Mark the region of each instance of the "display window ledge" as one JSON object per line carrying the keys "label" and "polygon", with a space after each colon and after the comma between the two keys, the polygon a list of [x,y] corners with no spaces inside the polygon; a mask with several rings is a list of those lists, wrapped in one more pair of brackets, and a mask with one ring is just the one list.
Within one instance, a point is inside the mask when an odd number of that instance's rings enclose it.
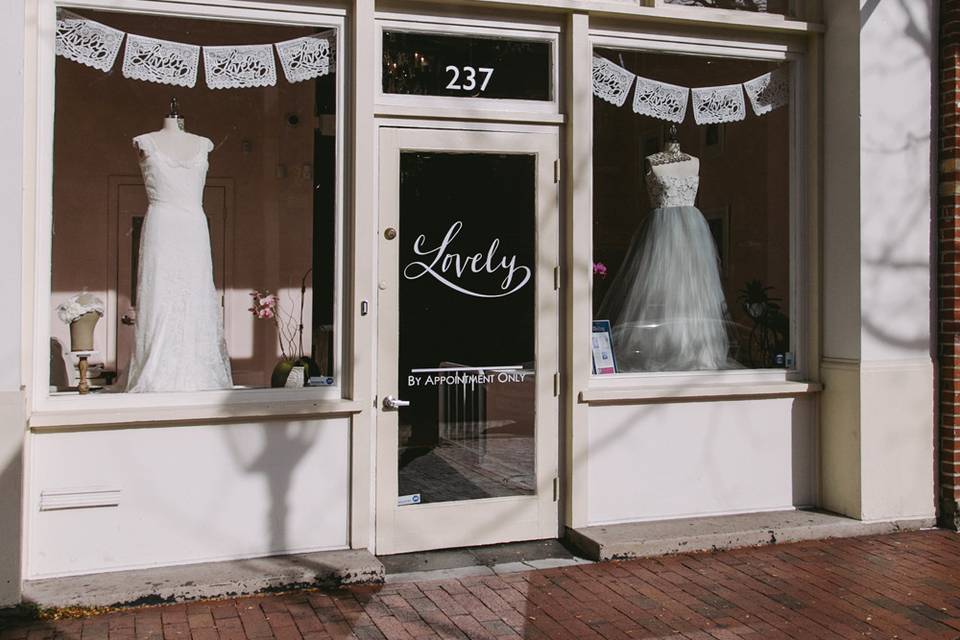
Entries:
{"label": "display window ledge", "polygon": [[578,402],[591,405],[610,404],[673,402],[689,402],[719,400],[736,400],[766,398],[795,397],[818,393],[824,389],[822,383],[782,380],[780,381],[736,383],[685,383],[671,385],[659,384],[654,385],[614,386],[595,387],[581,391],[578,396]]}
{"label": "display window ledge", "polygon": [[117,426],[170,426],[212,423],[288,419],[307,419],[351,415],[361,412],[361,402],[347,399],[311,398],[296,398],[281,391],[267,391],[249,399],[224,401],[217,398],[196,398],[197,394],[137,394],[141,404],[132,407],[129,403],[98,402],[85,406],[75,398],[63,402],[49,401],[32,413],[29,419],[29,426],[32,431],[80,427]]}

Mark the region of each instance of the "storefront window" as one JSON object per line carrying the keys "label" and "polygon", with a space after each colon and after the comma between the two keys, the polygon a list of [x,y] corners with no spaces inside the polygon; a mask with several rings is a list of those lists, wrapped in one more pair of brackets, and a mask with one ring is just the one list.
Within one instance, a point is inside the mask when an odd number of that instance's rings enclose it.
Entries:
{"label": "storefront window", "polygon": [[790,0],[664,0],[664,4],[703,7],[721,9],[749,11],[782,14],[789,14]]}
{"label": "storefront window", "polygon": [[[594,99],[593,334],[594,374],[793,367],[790,326],[790,152],[788,86],[784,80],[778,102],[758,116],[739,84],[779,69],[775,63],[599,49],[594,54],[638,76],[622,107],[601,98]],[[713,102],[698,101],[690,87],[719,87]],[[789,72],[785,65],[775,72],[782,81]]]}
{"label": "storefront window", "polygon": [[[58,13],[54,149],[52,266],[50,308],[50,392],[76,394],[83,359],[91,388],[101,393],[210,390],[335,384],[336,327],[338,182],[336,30],[311,26],[297,27],[82,10]],[[90,52],[90,37],[109,58],[112,44],[104,35],[123,38],[114,62],[97,67],[76,59]]]}

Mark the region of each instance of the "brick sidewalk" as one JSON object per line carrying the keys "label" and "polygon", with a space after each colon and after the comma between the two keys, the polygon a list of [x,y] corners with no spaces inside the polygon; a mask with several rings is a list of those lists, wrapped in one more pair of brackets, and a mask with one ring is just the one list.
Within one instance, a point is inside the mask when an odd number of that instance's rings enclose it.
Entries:
{"label": "brick sidewalk", "polygon": [[38,622],[0,632],[0,640],[63,638],[73,640],[231,640],[259,639],[294,640],[413,638],[534,638],[554,640],[588,638],[612,640],[632,638],[682,639],[795,638],[960,638],[960,535],[945,531],[927,531],[866,538],[823,541],[713,553],[627,561],[456,580],[347,588],[332,592],[313,591],[133,609],[77,620]]}

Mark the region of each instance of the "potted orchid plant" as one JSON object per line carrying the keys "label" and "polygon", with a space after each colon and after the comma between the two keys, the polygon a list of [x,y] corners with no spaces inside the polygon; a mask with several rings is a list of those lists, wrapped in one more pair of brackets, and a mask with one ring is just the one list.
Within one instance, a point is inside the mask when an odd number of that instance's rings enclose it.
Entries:
{"label": "potted orchid plant", "polygon": [[[295,316],[294,311],[283,309],[279,296],[267,290],[255,290],[251,292],[252,306],[249,310],[255,318],[273,322],[276,330],[281,359],[274,368],[271,377],[271,387],[298,386],[307,386],[312,369],[317,367],[305,353],[303,343],[303,317],[307,276],[313,271],[308,269],[301,281],[299,305],[299,315]],[[291,375],[297,377],[291,381]]]}

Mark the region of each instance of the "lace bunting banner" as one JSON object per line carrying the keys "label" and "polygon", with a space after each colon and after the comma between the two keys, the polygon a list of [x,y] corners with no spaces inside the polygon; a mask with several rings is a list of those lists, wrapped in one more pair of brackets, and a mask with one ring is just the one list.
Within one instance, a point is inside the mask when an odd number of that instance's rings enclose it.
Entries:
{"label": "lace bunting banner", "polygon": [[277,78],[272,45],[245,45],[243,46],[223,46],[203,47],[204,67],[207,85],[212,89],[275,86]]}
{"label": "lace bunting banner", "polygon": [[784,69],[777,69],[741,84],[694,88],[675,85],[635,75],[630,71],[602,57],[593,55],[593,95],[617,106],[623,106],[631,86],[635,84],[633,107],[635,113],[676,123],[683,123],[692,93],[695,122],[699,125],[741,121],[746,118],[746,102],[744,96],[745,90],[755,114],[761,116],[789,103],[790,91],[788,72]]}
{"label": "lace bunting banner", "polygon": [[749,98],[755,114],[761,116],[789,103],[789,85],[787,73],[782,69],[778,69],[743,83],[744,88]]}
{"label": "lace bunting banner", "polygon": [[122,68],[123,75],[128,78],[191,88],[195,86],[202,51],[207,84],[212,89],[275,86],[278,79],[273,51],[275,47],[288,81],[292,83],[313,79],[330,73],[336,53],[336,30],[331,30],[274,44],[203,47],[126,33],[61,9],[58,13],[56,37],[56,54],[106,72],[113,67],[125,36],[127,41]]}
{"label": "lace bunting banner", "polygon": [[331,46],[329,37],[314,35],[276,43],[276,47],[286,79],[292,83],[312,79],[329,74],[331,63]]}
{"label": "lace bunting banner", "polygon": [[112,69],[120,49],[125,34],[121,31],[66,11],[61,10],[58,14],[55,41],[55,53],[70,60],[107,72]]}
{"label": "lace bunting banner", "polygon": [[624,105],[635,77],[633,73],[599,56],[593,56],[592,76],[593,92],[595,96],[619,107]]}
{"label": "lace bunting banner", "polygon": [[709,124],[741,121],[745,119],[746,110],[742,84],[731,85],[710,87],[692,88],[694,115],[697,124]]}
{"label": "lace bunting banner", "polygon": [[690,91],[688,88],[661,82],[637,76],[633,105],[633,112],[672,122],[680,123],[684,120],[688,104]]}
{"label": "lace bunting banner", "polygon": [[128,33],[122,71],[124,76],[128,78],[191,88],[195,86],[199,64],[200,46],[179,43],[140,36]]}

